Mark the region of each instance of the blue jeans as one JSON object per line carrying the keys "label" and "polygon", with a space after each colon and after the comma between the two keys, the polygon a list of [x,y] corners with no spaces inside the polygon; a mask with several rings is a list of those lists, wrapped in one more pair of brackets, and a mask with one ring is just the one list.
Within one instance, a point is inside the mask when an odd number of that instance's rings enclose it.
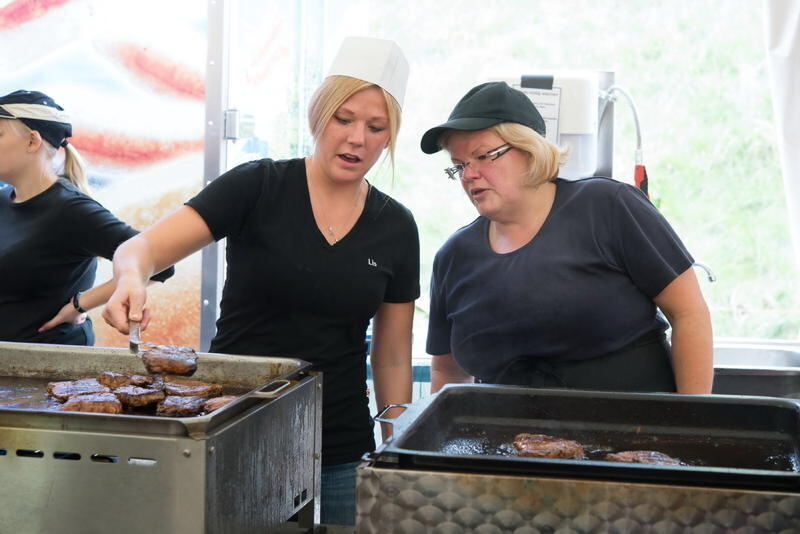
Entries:
{"label": "blue jeans", "polygon": [[360,462],[353,462],[346,464],[323,466],[321,474],[321,523],[335,525],[354,525],[356,503],[355,499],[356,477],[356,468]]}

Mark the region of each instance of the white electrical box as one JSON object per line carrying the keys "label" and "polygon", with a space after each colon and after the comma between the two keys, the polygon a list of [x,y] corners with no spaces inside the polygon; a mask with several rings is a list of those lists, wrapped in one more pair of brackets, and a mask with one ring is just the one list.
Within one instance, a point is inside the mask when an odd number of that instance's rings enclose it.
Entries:
{"label": "white electrical box", "polygon": [[598,168],[598,141],[600,96],[599,75],[598,71],[555,71],[550,73],[524,75],[516,78],[501,78],[497,81],[504,81],[528,95],[544,119],[546,127],[546,138],[553,143],[568,150],[567,161],[562,165],[559,176],[566,179],[575,179],[595,175]]}

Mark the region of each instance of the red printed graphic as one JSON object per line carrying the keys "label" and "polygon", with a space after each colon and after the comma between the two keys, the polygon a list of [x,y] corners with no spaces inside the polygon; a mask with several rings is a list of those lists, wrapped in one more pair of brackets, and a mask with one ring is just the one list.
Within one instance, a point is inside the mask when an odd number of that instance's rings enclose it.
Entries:
{"label": "red printed graphic", "polygon": [[163,141],[152,139],[131,137],[123,135],[105,132],[82,132],[69,140],[91,163],[103,163],[126,167],[133,167],[153,164],[192,152],[202,150],[204,145],[203,140],[175,141]]}
{"label": "red printed graphic", "polygon": [[14,0],[4,7],[0,8],[0,30],[4,30],[15,27],[42,16],[52,9],[60,6],[70,1],[68,0]]}
{"label": "red printed graphic", "polygon": [[137,46],[125,44],[112,47],[111,54],[118,60],[121,65],[138,77],[157,89],[198,100],[204,100],[205,89],[203,76],[159,55]]}

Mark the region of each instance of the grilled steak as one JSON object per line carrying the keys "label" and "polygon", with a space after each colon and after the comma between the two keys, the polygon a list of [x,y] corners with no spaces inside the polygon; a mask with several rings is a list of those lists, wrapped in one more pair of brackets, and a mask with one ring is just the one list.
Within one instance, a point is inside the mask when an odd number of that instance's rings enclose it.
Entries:
{"label": "grilled steak", "polygon": [[103,372],[97,379],[99,383],[104,385],[113,390],[123,386],[133,385],[142,387],[153,383],[153,377],[138,375],[133,375],[125,373],[118,373],[108,371],[110,372]]}
{"label": "grilled steak", "polygon": [[563,439],[541,434],[536,434],[522,433],[515,436],[513,442],[514,447],[517,449],[519,456],[546,458],[578,458],[584,456],[584,449],[580,444],[574,441]]}
{"label": "grilled steak", "polygon": [[91,393],[87,394],[80,394],[70,397],[59,409],[69,411],[92,412],[118,414],[122,412],[122,405],[115,395],[111,393]]}
{"label": "grilled steak", "polygon": [[163,346],[159,345],[143,349],[141,353],[141,357],[148,372],[152,374],[162,373],[188,376],[193,375],[197,368],[197,356],[194,350],[189,347],[177,346]]}
{"label": "grilled steak", "polygon": [[110,389],[103,385],[93,378],[82,379],[69,381],[52,382],[48,383],[47,388],[48,393],[57,399],[61,402],[65,402],[72,396],[91,393],[110,393]]}
{"label": "grilled steak", "polygon": [[225,406],[234,400],[238,398],[237,396],[229,395],[222,396],[213,398],[206,400],[203,406],[203,412],[210,413],[221,408]]}
{"label": "grilled steak", "polygon": [[223,390],[223,386],[219,384],[190,380],[177,379],[165,377],[163,384],[166,395],[181,396],[189,396],[212,397],[221,395]]}
{"label": "grilled steak", "polygon": [[632,463],[671,465],[681,465],[682,461],[657,451],[639,450],[633,451],[625,451],[606,454],[605,461]]}
{"label": "grilled steak", "polygon": [[204,403],[207,399],[199,396],[167,396],[164,400],[159,403],[157,409],[157,415],[180,417],[181,416],[192,416],[196,415],[202,411]]}
{"label": "grilled steak", "polygon": [[162,390],[145,388],[132,385],[126,385],[116,389],[112,392],[120,401],[123,405],[131,407],[141,407],[150,405],[161,401],[165,399],[165,394]]}

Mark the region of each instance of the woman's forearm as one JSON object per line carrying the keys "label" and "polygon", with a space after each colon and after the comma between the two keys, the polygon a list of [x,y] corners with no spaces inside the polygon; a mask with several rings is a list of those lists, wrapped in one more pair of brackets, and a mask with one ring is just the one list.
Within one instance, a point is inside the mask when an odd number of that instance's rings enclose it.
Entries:
{"label": "woman's forearm", "polygon": [[[372,370],[375,393],[376,405],[379,410],[388,405],[404,404],[411,402],[412,390],[412,371],[409,357],[403,362],[398,362],[387,365],[376,363],[372,363]],[[375,358],[371,361],[375,362]]]}
{"label": "woman's forearm", "polygon": [[[373,320],[373,330],[371,360],[377,410],[382,410],[386,405],[406,404],[411,402],[412,392],[412,379],[411,356],[412,348],[411,331],[413,320],[414,303],[382,303]],[[400,415],[402,409],[394,408],[384,415],[390,419]],[[391,435],[391,427],[382,423],[382,435],[385,440]]]}
{"label": "woman's forearm", "polygon": [[130,239],[118,247],[114,255],[114,276],[116,287],[104,309],[103,316],[107,323],[122,333],[127,334],[129,321],[141,321],[143,330],[148,320],[148,312],[145,308],[147,295],[146,288],[149,280],[153,275],[176,263],[192,253],[213,242],[213,237],[206,223],[194,209],[183,206],[146,230]]}
{"label": "woman's forearm", "polygon": [[431,393],[436,393],[444,386],[451,383],[470,383],[474,382],[474,378],[463,370],[454,359],[453,354],[449,354],[436,355],[432,357],[431,364]]}
{"label": "woman's forearm", "polygon": [[113,293],[115,288],[115,283],[114,279],[111,279],[102,284],[80,293],[78,300],[80,306],[83,310],[87,311],[103,305],[107,302]]}
{"label": "woman's forearm", "polygon": [[677,317],[672,325],[672,354],[673,366],[678,393],[699,394],[706,394],[711,393],[713,384],[713,344],[710,318],[699,313],[698,316]]}
{"label": "woman's forearm", "polygon": [[[149,278],[158,271],[146,237],[140,234],[126,241],[119,246],[115,252],[113,260],[113,264],[114,278],[118,280],[127,277],[132,277],[145,284]],[[164,268],[169,267],[166,264]]]}
{"label": "woman's forearm", "polygon": [[[373,383],[374,384],[376,405],[379,412],[386,406],[411,403],[412,397],[412,376],[410,350],[407,358],[395,359],[394,363],[381,363],[381,358],[376,358],[373,351],[372,363]],[[404,408],[391,408],[384,413],[384,417],[391,419],[400,416]],[[382,439],[387,440],[392,434],[392,426],[381,422]]]}

